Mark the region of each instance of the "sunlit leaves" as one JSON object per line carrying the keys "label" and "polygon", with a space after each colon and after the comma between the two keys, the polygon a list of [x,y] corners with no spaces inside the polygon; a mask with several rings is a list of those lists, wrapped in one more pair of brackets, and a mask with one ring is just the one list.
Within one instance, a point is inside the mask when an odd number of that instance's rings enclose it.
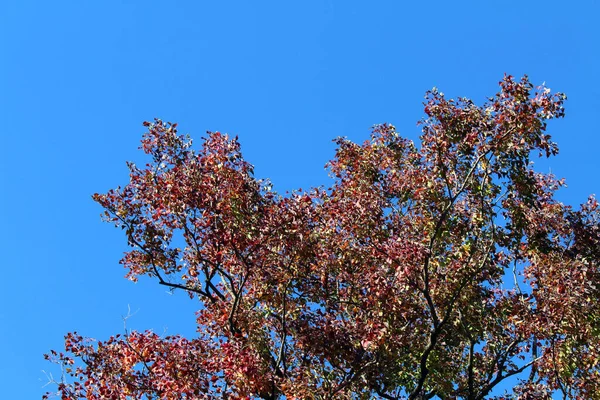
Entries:
{"label": "sunlit leaves", "polygon": [[563,116],[564,96],[539,87],[536,92],[526,77],[518,81],[507,75],[500,83],[500,91],[481,107],[467,99],[449,100],[437,89],[427,92],[420,147],[401,137],[391,124],[375,126],[371,138],[360,145],[340,137],[335,157],[328,165],[334,183],[328,188],[279,196],[268,182],[255,179],[252,166],[243,159],[237,140],[217,132],[208,134],[197,151],[189,138],[177,135],[176,125],[157,120],[147,124],[141,147],[152,159],[143,169],[130,163],[130,182],[125,186],[93,197],[106,210],[104,218],[122,228],[132,248],[122,260],[130,280],[146,275],[173,289],[184,290],[201,302],[196,320],[198,335],[194,340],[135,332],[103,342],[90,342],[73,333],[66,337],[66,352],[48,356],[66,367],[67,376],[57,387],[63,398],[251,398],[274,399],[451,398],[484,399],[507,377],[518,377],[513,398],[545,398],[556,391],[570,398],[589,398],[600,389],[600,311],[598,299],[600,294],[600,223],[598,202],[592,197],[577,211],[553,199],[563,180],[533,171],[531,157],[556,155],[558,148],[546,131],[546,120]]}

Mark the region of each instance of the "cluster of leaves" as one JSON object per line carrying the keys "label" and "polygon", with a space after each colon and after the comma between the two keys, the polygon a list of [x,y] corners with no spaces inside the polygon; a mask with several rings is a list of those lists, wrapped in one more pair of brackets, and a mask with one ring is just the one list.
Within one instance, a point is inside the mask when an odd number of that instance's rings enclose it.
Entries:
{"label": "cluster of leaves", "polygon": [[512,393],[497,398],[542,399],[559,392],[566,398],[592,398],[600,392],[600,270],[600,210],[593,196],[578,211],[555,200],[554,193],[564,182],[532,170],[531,154],[555,155],[558,148],[546,131],[546,120],[563,116],[564,96],[540,87],[536,93],[526,77],[518,81],[507,75],[500,83],[500,91],[480,108],[468,99],[450,100],[435,89],[427,93],[420,148],[399,136],[392,125],[375,126],[371,139],[360,145],[338,138],[336,156],[328,165],[335,182],[330,188],[279,196],[268,183],[254,178],[251,164],[243,160],[238,142],[218,132],[208,134],[197,153],[188,138],[177,135],[176,125],[154,120],[142,140],[142,148],[153,160],[142,169],[130,163],[130,184],[93,197],[105,210],[105,218],[123,229],[132,248],[122,260],[132,281],[144,274],[171,288],[184,290],[202,303],[197,314],[198,338],[160,337],[150,332],[116,336],[104,342],[91,342],[74,333],[66,337],[66,352],[47,355],[63,365],[67,377],[57,388],[64,399],[148,398],[175,399],[367,399],[488,398],[499,383],[510,377],[518,378]]}

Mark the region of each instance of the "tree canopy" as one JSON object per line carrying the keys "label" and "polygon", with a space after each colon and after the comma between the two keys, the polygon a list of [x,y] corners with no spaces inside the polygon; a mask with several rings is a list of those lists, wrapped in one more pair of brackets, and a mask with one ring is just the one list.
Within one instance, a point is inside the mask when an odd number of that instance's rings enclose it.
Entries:
{"label": "tree canopy", "polygon": [[[268,181],[255,178],[252,165],[243,159],[238,140],[218,132],[208,133],[199,149],[194,150],[190,138],[178,135],[176,125],[161,121],[147,122],[141,148],[152,160],[143,168],[130,163],[130,181],[125,187],[92,196],[105,209],[104,219],[123,229],[131,249],[121,261],[132,281],[146,275],[199,301],[196,337],[160,336],[150,331],[126,333],[98,342],[70,332],[65,338],[65,352],[53,351],[45,357],[62,364],[66,376],[56,388],[63,399],[432,399],[544,399],[556,394],[566,398],[597,398],[600,391],[600,224],[598,202],[592,196],[577,209],[555,200],[555,193],[565,182],[533,169],[532,157],[557,155],[558,147],[546,131],[547,120],[563,117],[565,95],[507,76],[500,83],[500,91],[480,107],[467,98],[449,99],[435,89],[426,94],[419,146],[401,137],[390,123],[374,127],[370,140],[360,144],[338,137],[335,158],[327,164],[334,183],[330,187],[278,195]],[[498,387],[509,377],[513,391],[502,394]]]}

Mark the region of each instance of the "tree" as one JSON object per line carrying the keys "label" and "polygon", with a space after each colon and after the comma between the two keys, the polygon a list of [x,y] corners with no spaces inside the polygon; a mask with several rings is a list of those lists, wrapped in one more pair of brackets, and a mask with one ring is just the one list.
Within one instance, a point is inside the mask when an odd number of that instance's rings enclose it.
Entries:
{"label": "tree", "polygon": [[149,123],[140,148],[153,159],[144,169],[130,163],[130,183],[123,188],[92,196],[105,210],[104,219],[123,229],[131,249],[121,261],[132,281],[145,274],[200,301],[197,337],[159,336],[151,332],[133,332],[96,343],[73,332],[66,336],[64,353],[53,352],[46,357],[62,364],[68,379],[58,383],[58,392],[66,399],[160,398],[167,399],[259,398],[264,399],[456,399],[485,399],[508,377],[518,377],[512,392],[495,398],[543,399],[557,393],[565,398],[597,398],[600,391],[600,224],[598,203],[592,196],[577,210],[554,199],[554,193],[564,181],[533,170],[530,154],[555,155],[559,149],[546,132],[546,120],[562,117],[564,96],[542,87],[535,90],[526,77],[518,81],[507,75],[500,83],[500,91],[480,108],[468,99],[451,100],[435,89],[427,93],[420,148],[399,136],[391,124],[375,126],[371,139],[360,145],[340,137],[335,157],[328,165],[334,181],[331,187],[281,196],[273,191],[268,181],[254,179],[252,166],[243,160],[237,140],[217,132],[208,134],[198,152],[192,149],[189,138],[177,135],[176,125],[157,120]]}

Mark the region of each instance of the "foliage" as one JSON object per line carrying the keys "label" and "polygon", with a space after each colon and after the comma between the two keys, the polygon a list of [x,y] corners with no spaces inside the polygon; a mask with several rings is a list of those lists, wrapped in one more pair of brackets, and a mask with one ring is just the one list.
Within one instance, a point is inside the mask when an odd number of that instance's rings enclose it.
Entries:
{"label": "foliage", "polygon": [[135,332],[95,342],[73,333],[66,336],[66,353],[53,352],[46,357],[62,364],[67,378],[57,385],[63,399],[155,398],[168,399],[258,398],[267,399],[427,399],[484,399],[506,378],[517,377],[513,392],[496,398],[543,399],[557,393],[567,398],[595,398],[600,391],[600,270],[600,227],[598,203],[592,196],[578,211],[555,200],[554,193],[564,182],[533,170],[529,155],[555,156],[558,148],[546,131],[546,120],[562,117],[564,96],[542,87],[535,91],[526,76],[518,82],[508,75],[500,83],[500,91],[480,108],[468,99],[451,100],[435,89],[427,93],[420,148],[399,136],[392,125],[375,126],[370,140],[360,145],[340,137],[335,158],[328,165],[334,181],[331,187],[283,196],[274,193],[268,182],[254,179],[252,166],[242,158],[238,141],[218,132],[208,134],[197,153],[188,138],[177,135],[176,125],[157,120],[147,125],[141,149],[153,158],[143,169],[131,163],[129,185],[93,197],[105,210],[105,219],[123,229],[132,248],[121,261],[133,282],[144,274],[173,289],[181,289],[200,301],[196,338],[161,337],[151,332]]}

